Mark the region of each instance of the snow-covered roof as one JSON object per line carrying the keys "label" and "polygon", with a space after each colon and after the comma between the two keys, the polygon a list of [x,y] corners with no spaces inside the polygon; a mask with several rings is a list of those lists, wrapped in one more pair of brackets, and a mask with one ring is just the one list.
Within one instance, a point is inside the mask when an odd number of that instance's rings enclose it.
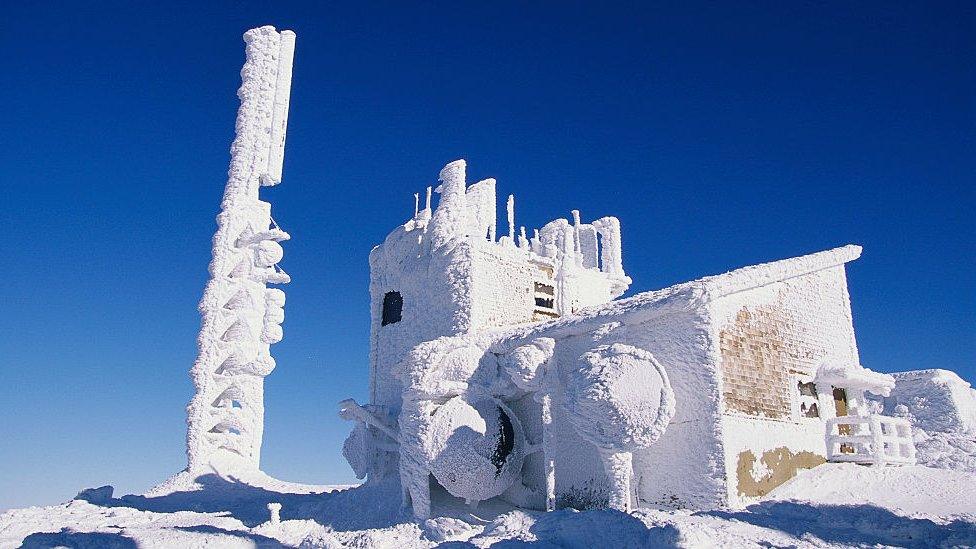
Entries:
{"label": "snow-covered roof", "polygon": [[718,298],[812,273],[845,264],[860,257],[863,248],[855,244],[836,248],[802,256],[745,267],[722,274],[709,276],[658,290],[640,293],[630,297],[601,305],[582,309],[575,314],[532,325],[519,327],[504,332],[503,341],[496,347],[505,347],[505,341],[514,342],[545,333],[549,337],[588,331],[608,322],[620,322],[624,324],[636,324],[670,312],[694,310]]}
{"label": "snow-covered roof", "polygon": [[903,381],[920,379],[925,378],[935,381],[937,380],[952,383],[962,384],[967,386],[971,385],[953,371],[942,369],[926,369],[924,370],[919,370],[900,372],[894,372],[891,374],[896,381]]}

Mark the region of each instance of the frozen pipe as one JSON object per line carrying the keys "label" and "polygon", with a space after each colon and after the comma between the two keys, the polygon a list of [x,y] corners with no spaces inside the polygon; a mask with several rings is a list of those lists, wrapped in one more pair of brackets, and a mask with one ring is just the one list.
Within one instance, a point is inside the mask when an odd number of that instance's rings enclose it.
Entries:
{"label": "frozen pipe", "polygon": [[279,525],[281,521],[280,516],[280,512],[282,508],[282,504],[277,502],[267,503],[267,507],[269,511],[269,523],[273,525]]}
{"label": "frozen pipe", "polygon": [[623,275],[622,261],[621,256],[621,240],[619,219],[613,217],[605,217],[592,223],[596,227],[601,239],[601,258],[602,270],[608,274],[619,275]]}
{"label": "frozen pipe", "polygon": [[581,248],[580,225],[580,211],[575,209],[571,211],[574,224],[574,250],[573,248],[575,262],[579,265],[582,265]]}
{"label": "frozen pipe", "polygon": [[415,208],[414,217],[416,218],[419,214],[419,193],[414,193],[415,201]]}
{"label": "frozen pipe", "polygon": [[610,485],[608,507],[626,513],[630,513],[631,509],[630,497],[631,487],[631,480],[633,472],[631,452],[610,450],[601,450],[601,457],[610,481]]}
{"label": "frozen pipe", "polygon": [[541,414],[543,437],[543,451],[546,497],[545,509],[547,512],[556,510],[555,454],[555,445],[553,440],[552,411],[551,395],[549,391],[545,391],[541,400]]}
{"label": "frozen pipe", "polygon": [[430,210],[431,208],[432,190],[432,186],[428,186],[426,189],[425,210]]}
{"label": "frozen pipe", "polygon": [[510,241],[514,242],[515,235],[514,208],[514,195],[509,194],[507,202],[507,216],[509,232],[508,234]]}
{"label": "frozen pipe", "polygon": [[265,174],[261,175],[261,186],[267,186],[275,185],[281,182],[290,97],[292,71],[295,43],[295,33],[289,30],[281,31],[277,58],[278,62],[276,76],[268,162]]}
{"label": "frozen pipe", "polygon": [[466,187],[465,176],[466,162],[462,159],[447,164],[441,171],[439,177],[441,184],[439,188],[441,196],[438,206],[433,213],[430,225],[432,248],[436,249],[444,246],[452,240],[463,237],[466,231]]}

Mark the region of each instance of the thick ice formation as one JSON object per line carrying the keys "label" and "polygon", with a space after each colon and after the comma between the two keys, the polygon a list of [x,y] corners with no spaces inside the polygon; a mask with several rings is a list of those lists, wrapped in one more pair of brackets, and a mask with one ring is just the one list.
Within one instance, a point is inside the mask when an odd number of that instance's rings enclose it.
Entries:
{"label": "thick ice formation", "polygon": [[284,253],[279,243],[290,236],[276,225],[270,214],[270,204],[259,199],[259,187],[279,184],[281,177],[295,36],[291,31],[278,32],[268,25],[245,33],[246,61],[241,72],[240,102],[227,184],[221,206],[209,270],[211,276],[199,306],[203,322],[198,339],[199,355],[190,373],[197,391],[188,407],[188,427],[187,440],[188,470],[201,472],[207,468],[240,467],[258,469],[263,430],[263,379],[276,366],[269,347],[281,339],[285,293],[266,285],[287,283],[291,278],[277,266]]}
{"label": "thick ice formation", "polygon": [[845,387],[852,390],[861,390],[884,396],[888,396],[895,385],[895,379],[890,375],[873,371],[860,365],[855,366],[833,363],[824,363],[818,369],[814,379],[817,385],[827,386]]}

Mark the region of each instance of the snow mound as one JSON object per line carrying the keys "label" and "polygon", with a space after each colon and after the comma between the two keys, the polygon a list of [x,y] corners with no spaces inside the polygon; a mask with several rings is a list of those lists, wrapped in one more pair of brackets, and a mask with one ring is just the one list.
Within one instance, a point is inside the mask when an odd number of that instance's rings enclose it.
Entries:
{"label": "snow mound", "polygon": [[926,432],[917,428],[914,433],[914,440],[916,447],[916,457],[918,462],[929,467],[976,473],[976,433]]}
{"label": "snow mound", "polygon": [[970,473],[919,466],[881,467],[870,467],[853,464],[840,464],[830,463],[797,473],[796,477],[771,492],[765,499],[801,501],[837,505],[867,505],[883,507],[909,516],[976,517],[976,475]]}
{"label": "snow mound", "polygon": [[889,397],[883,400],[884,414],[906,418],[912,425],[918,463],[931,467],[976,472],[976,390],[972,389],[970,384],[951,371],[937,369],[892,373],[896,383]]}

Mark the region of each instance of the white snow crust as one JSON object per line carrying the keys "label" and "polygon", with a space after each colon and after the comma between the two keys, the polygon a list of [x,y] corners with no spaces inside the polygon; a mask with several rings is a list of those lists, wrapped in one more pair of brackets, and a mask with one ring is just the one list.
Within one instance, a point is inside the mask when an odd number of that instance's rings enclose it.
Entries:
{"label": "white snow crust", "polygon": [[[970,495],[976,490],[976,474],[920,467],[866,467],[850,464],[828,464],[804,472],[759,503],[741,511],[682,511],[642,508],[628,514],[612,510],[532,512],[492,503],[473,509],[443,492],[433,494],[437,519],[417,520],[400,510],[397,490],[393,484],[353,487],[295,485],[252,473],[236,478],[207,475],[194,479],[184,475],[144,496],[111,497],[103,487],[95,501],[74,500],[60,505],[13,510],[0,514],[0,549],[67,546],[75,548],[270,547],[340,548],[516,547],[525,545],[574,548],[713,547],[967,547],[976,545],[976,504]],[[280,522],[272,521],[273,504],[280,504]]]}
{"label": "white snow crust", "polygon": [[889,397],[883,400],[884,412],[889,415],[905,417],[912,425],[918,463],[931,467],[976,472],[976,391],[964,380],[952,371],[941,369],[924,370],[894,373],[895,385]]}

